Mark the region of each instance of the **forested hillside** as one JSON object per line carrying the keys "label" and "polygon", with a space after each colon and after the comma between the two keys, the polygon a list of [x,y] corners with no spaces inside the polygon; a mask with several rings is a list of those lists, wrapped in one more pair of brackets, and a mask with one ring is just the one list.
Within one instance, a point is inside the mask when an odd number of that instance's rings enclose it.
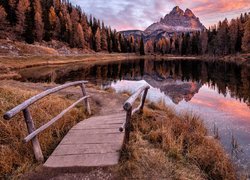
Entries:
{"label": "forested hillside", "polygon": [[125,52],[130,51],[131,46],[129,42],[120,34],[108,27],[102,22],[94,17],[90,16],[88,17],[79,6],[73,6],[69,1],[61,0],[0,0],[0,38],[8,38],[12,40],[25,41],[28,43],[56,40],[68,43],[72,47],[87,49],[91,49],[97,52],[101,51],[118,52]]}
{"label": "forested hillside", "polygon": [[145,40],[143,35],[140,37],[131,35],[126,36],[108,27],[102,22],[94,17],[86,15],[82,9],[78,6],[73,6],[69,1],[63,0],[0,0],[0,38],[4,39],[8,38],[12,40],[23,41],[30,43],[55,40],[66,43],[72,48],[78,48],[97,51],[96,52],[104,51],[113,52],[133,52],[140,53],[141,55],[154,53],[161,54],[192,55],[201,55],[205,54],[214,55],[226,55],[244,52],[250,52],[250,15],[246,13],[238,18],[230,21],[226,19],[215,26],[211,27],[207,30],[183,33],[177,32],[173,33],[169,36],[158,39],[153,38]]}
{"label": "forested hillside", "polygon": [[232,19],[229,23],[227,19],[221,22],[216,25],[211,27],[207,30],[203,31],[192,32],[186,33],[176,33],[169,37],[164,37],[158,40],[150,40],[146,42],[145,47],[145,51],[148,53],[158,52],[163,54],[194,55],[208,54],[213,55],[225,55],[238,53],[245,52],[250,52],[250,15],[246,13],[245,14],[236,19]]}

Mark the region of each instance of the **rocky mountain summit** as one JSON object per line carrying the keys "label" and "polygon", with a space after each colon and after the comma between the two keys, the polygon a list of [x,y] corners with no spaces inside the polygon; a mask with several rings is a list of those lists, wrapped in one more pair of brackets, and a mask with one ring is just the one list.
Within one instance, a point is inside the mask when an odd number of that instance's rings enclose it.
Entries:
{"label": "rocky mountain summit", "polygon": [[126,36],[132,35],[137,36],[137,37],[143,35],[144,39],[153,38],[159,38],[163,36],[170,36],[176,33],[190,32],[199,31],[206,29],[204,25],[200,22],[199,18],[195,16],[193,12],[189,9],[186,9],[185,12],[178,6],[175,6],[172,11],[163,18],[161,18],[159,22],[154,23],[148,27],[145,31],[141,31],[137,30],[133,31],[134,30],[126,31],[122,31],[122,33]]}

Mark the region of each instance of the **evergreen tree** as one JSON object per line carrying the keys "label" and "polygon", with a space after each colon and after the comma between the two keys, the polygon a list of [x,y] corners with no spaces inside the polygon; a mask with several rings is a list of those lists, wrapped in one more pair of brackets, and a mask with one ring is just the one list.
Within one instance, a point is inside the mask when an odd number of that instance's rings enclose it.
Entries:
{"label": "evergreen tree", "polygon": [[4,30],[7,23],[6,19],[7,15],[7,13],[6,13],[4,8],[2,8],[4,7],[0,5],[0,21],[1,27],[0,25],[0,30]]}
{"label": "evergreen tree", "polygon": [[144,46],[143,38],[141,36],[140,43],[140,55],[145,55]]}
{"label": "evergreen tree", "polygon": [[244,35],[242,41],[242,49],[246,52],[250,52],[250,19],[249,17],[246,23],[245,24],[245,28],[244,26],[245,30]]}
{"label": "evergreen tree", "polygon": [[23,35],[23,34],[25,30],[25,26],[26,16],[28,13],[27,13],[29,6],[30,8],[30,4],[29,0],[19,0],[16,11],[17,19],[16,31],[21,35]]}
{"label": "evergreen tree", "polygon": [[229,39],[228,30],[229,32],[228,22],[226,18],[219,27],[218,29],[217,38],[217,44],[218,42],[217,50],[217,54],[224,55],[228,54],[229,50]]}
{"label": "evergreen tree", "polygon": [[236,52],[236,45],[238,37],[237,37],[239,33],[238,34],[238,30],[237,21],[234,19],[233,19],[230,24],[229,29],[230,46],[230,53],[234,53],[233,54]]}
{"label": "evergreen tree", "polygon": [[16,10],[17,0],[8,0],[8,4],[7,2],[6,7],[7,18],[10,23],[11,26],[14,26],[16,24],[17,18],[15,8]]}
{"label": "evergreen tree", "polygon": [[200,40],[201,46],[201,50],[202,54],[205,54],[207,52],[208,46],[208,35],[207,31],[203,31],[202,33],[201,31],[201,36]]}
{"label": "evergreen tree", "polygon": [[33,32],[34,28],[34,8],[32,7],[30,8],[28,8],[30,9],[26,11],[25,17],[26,17],[25,19],[24,34],[23,33],[26,42],[31,44],[34,43],[35,38],[34,37],[34,30]]}

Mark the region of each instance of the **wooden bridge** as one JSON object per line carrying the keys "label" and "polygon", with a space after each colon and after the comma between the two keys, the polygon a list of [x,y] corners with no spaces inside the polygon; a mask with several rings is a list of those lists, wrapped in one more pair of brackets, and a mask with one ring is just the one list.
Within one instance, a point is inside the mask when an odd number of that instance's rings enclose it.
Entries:
{"label": "wooden bridge", "polygon": [[[86,167],[105,166],[114,165],[119,162],[120,152],[124,143],[128,143],[131,126],[131,116],[137,112],[142,112],[147,94],[147,92],[150,87],[146,85],[138,89],[124,104],[120,111],[117,110],[110,114],[101,116],[93,116],[88,119],[82,121],[73,127],[63,139],[51,155],[44,164],[44,166],[54,168],[81,167]],[[85,88],[85,84],[88,81],[78,81],[76,82],[68,83],[45,91],[27,100],[4,114],[4,119],[9,120],[22,110],[29,134],[24,140],[26,143],[30,141],[32,142],[34,154],[37,161],[44,162],[44,159],[37,135],[49,127],[61,118],[66,113],[79,103],[84,102],[84,109],[91,115],[91,111],[89,101],[90,96],[87,95]],[[83,97],[78,100],[58,115],[42,126],[36,129],[30,113],[28,109],[30,105],[51,94],[73,86],[80,86],[83,96]],[[142,94],[140,105],[133,110],[132,107],[134,103],[140,96]]]}

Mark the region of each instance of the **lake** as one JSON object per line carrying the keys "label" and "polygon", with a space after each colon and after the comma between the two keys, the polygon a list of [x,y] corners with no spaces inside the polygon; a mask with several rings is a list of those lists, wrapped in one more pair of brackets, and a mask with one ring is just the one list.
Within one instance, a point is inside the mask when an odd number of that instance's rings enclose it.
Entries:
{"label": "lake", "polygon": [[133,93],[141,86],[148,83],[151,87],[148,94],[148,100],[163,103],[174,109],[178,113],[190,112],[200,116],[209,130],[211,135],[218,135],[223,146],[228,153],[241,170],[250,171],[250,67],[237,65],[232,63],[218,62],[208,62],[189,60],[175,60],[171,61],[157,60],[142,60],[135,60],[115,62],[90,64],[88,63],[80,63],[72,65],[54,66],[38,67],[21,70],[20,72],[24,81],[41,82],[49,82],[64,83],[70,81],[83,80],[87,80],[103,88],[112,88],[117,92],[128,92]]}

